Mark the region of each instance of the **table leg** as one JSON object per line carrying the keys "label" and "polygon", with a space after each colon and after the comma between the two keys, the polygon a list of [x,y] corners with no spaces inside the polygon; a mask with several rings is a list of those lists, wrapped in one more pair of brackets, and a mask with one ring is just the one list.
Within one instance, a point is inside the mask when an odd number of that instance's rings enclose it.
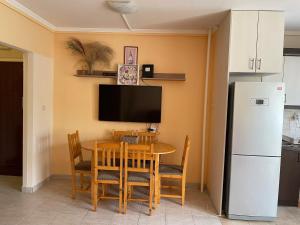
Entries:
{"label": "table leg", "polygon": [[154,201],[154,208],[156,207],[159,202],[159,154],[156,154],[155,159],[155,186]]}
{"label": "table leg", "polygon": [[95,205],[94,200],[95,202],[94,195],[95,191],[94,178],[94,152],[92,152],[91,163],[91,176],[90,180],[91,184],[91,200],[93,211],[94,209],[94,203]]}

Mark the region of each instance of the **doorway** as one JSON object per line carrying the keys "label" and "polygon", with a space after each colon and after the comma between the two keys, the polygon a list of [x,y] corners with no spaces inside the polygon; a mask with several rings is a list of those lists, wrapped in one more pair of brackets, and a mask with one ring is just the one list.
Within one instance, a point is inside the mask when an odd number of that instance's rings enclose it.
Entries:
{"label": "doorway", "polygon": [[18,176],[22,176],[23,165],[23,70],[22,53],[12,49],[2,46],[0,49],[0,117],[0,175]]}

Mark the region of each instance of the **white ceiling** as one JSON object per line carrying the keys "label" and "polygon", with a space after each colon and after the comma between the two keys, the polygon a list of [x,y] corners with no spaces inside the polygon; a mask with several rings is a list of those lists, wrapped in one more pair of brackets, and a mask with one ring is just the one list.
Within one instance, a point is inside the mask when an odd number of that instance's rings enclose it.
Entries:
{"label": "white ceiling", "polygon": [[[260,10],[284,10],[286,14],[286,30],[291,31],[300,31],[300,0],[202,0],[135,0],[138,6],[138,12],[126,16],[129,23],[133,29],[163,30],[200,31],[219,24],[228,9]],[[105,3],[105,0],[6,0],[12,4],[18,5],[30,14],[39,16],[42,21],[58,30],[95,29],[110,29],[114,30],[127,29],[125,22],[119,14],[109,9]]]}

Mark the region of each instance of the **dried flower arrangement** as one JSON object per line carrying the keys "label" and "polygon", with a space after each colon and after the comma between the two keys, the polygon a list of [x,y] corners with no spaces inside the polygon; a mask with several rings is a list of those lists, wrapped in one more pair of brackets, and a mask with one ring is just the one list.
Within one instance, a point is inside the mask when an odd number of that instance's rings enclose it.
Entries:
{"label": "dried flower arrangement", "polygon": [[67,42],[67,48],[71,50],[74,54],[79,56],[80,58],[79,63],[81,63],[86,70],[87,68],[87,74],[93,74],[94,67],[96,63],[103,66],[110,66],[111,61],[114,55],[114,53],[113,49],[99,42],[96,42],[82,43],[79,39],[75,38],[70,38]]}

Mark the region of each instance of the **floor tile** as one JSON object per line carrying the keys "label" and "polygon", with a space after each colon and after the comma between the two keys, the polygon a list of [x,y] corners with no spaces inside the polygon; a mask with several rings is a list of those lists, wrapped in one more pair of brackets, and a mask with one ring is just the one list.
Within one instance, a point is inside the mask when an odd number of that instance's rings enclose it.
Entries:
{"label": "floor tile", "polygon": [[[129,202],[126,215],[118,213],[118,201],[110,200],[104,200],[99,202],[96,212],[91,210],[91,205],[90,194],[78,194],[75,200],[70,197],[71,189],[71,183],[69,179],[53,179],[33,194],[23,193],[20,191],[22,179],[18,177],[12,177],[0,176],[0,225],[222,225],[300,225],[300,209],[293,207],[279,207],[278,212],[278,219],[274,222],[263,222],[247,221],[229,220],[224,217],[220,217],[216,216],[216,212],[206,192],[202,194],[196,187],[187,189],[185,206],[182,207],[180,201],[169,199],[161,199],[161,204],[156,207],[151,216],[148,215],[148,204],[144,203]],[[136,189],[134,193],[142,196],[145,192],[141,189]]]}
{"label": "floor tile", "polygon": [[194,222],[195,225],[222,225],[219,218],[216,216],[193,216]]}

